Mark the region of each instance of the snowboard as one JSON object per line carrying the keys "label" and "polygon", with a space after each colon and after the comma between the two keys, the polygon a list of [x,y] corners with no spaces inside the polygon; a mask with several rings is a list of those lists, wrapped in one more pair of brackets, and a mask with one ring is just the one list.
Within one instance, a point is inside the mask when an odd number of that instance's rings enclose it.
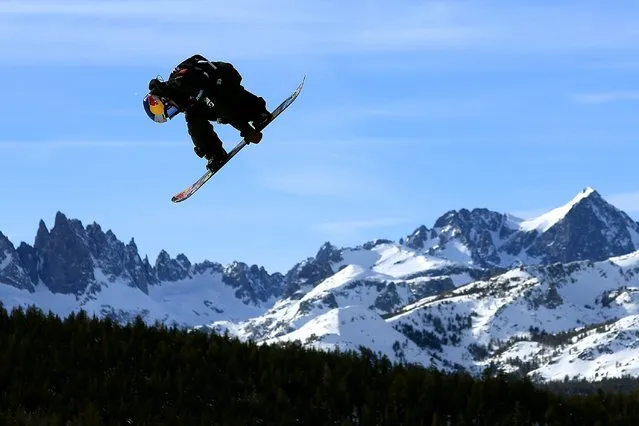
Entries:
{"label": "snowboard", "polygon": [[[212,170],[208,169],[202,176],[189,186],[172,197],[172,202],[177,203],[182,202],[190,197],[196,192],[209,180],[218,172],[241,150],[248,144],[243,138],[228,154],[227,158]],[[272,111],[270,120],[263,124],[258,130],[262,130],[266,127],[295,101],[303,88],[306,76],[304,76],[298,87],[278,106]]]}

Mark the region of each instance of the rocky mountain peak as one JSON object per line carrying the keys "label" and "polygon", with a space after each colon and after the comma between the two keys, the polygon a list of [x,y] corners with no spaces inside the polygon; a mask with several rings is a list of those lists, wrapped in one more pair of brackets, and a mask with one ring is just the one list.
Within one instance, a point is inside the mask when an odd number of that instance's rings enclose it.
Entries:
{"label": "rocky mountain peak", "polygon": [[283,296],[290,297],[297,292],[303,287],[311,288],[317,284],[335,273],[331,265],[342,260],[342,251],[329,242],[325,242],[320,248],[314,257],[310,257],[294,265],[287,273],[285,277],[285,281],[287,287]]}
{"label": "rocky mountain peak", "polygon": [[53,292],[67,294],[81,294],[95,279],[92,259],[89,248],[86,243],[86,235],[79,220],[68,220],[64,214],[57,212],[55,219],[54,226],[46,236],[44,232],[46,228],[41,226],[39,231],[43,231],[36,240],[36,250],[40,253],[41,264],[38,272],[41,279]]}
{"label": "rocky mountain peak", "polygon": [[33,290],[33,284],[27,270],[26,270],[18,252],[7,236],[0,232],[0,283],[11,285],[20,289]]}
{"label": "rocky mountain peak", "polygon": [[602,196],[593,188],[589,186],[588,186],[584,188],[574,197],[573,202],[577,202],[584,199],[594,199],[603,200]]}
{"label": "rocky mountain peak", "polygon": [[48,241],[50,236],[49,231],[44,221],[45,220],[40,220],[39,223],[38,228],[35,239],[34,246],[36,249],[40,249],[48,244]]}
{"label": "rocky mountain peak", "polygon": [[[393,241],[388,239],[380,238],[378,239],[372,240],[365,243],[361,246],[363,249],[367,250],[371,250],[378,246],[385,244],[393,244]],[[338,261],[344,260],[341,258]]]}
{"label": "rocky mountain peak", "polygon": [[183,254],[178,254],[177,258],[173,259],[166,250],[161,250],[155,262],[155,270],[159,281],[163,281],[172,282],[181,280],[189,277],[191,264],[187,257]]}
{"label": "rocky mountain peak", "polygon": [[506,267],[519,263],[549,263],[562,261],[597,260],[626,253],[639,248],[639,225],[623,212],[611,205],[592,187],[586,187],[567,203],[535,218],[522,220],[505,213],[500,213],[484,208],[450,210],[436,220],[432,230],[423,225],[400,241],[409,247],[436,256],[448,256],[453,251],[456,258],[467,258],[469,262],[481,267]]}
{"label": "rocky mountain peak", "polygon": [[437,236],[437,232],[433,229],[428,229],[425,225],[421,225],[412,233],[405,237],[400,238],[399,243],[413,249],[419,250],[425,248],[426,242],[433,239]]}
{"label": "rocky mountain peak", "polygon": [[[5,235],[0,232],[0,282],[18,288],[33,291],[36,284],[42,282],[54,293],[81,295],[91,295],[97,297],[103,285],[117,284],[140,289],[143,293],[148,294],[150,286],[202,277],[214,283],[219,279],[225,284],[235,289],[237,298],[245,303],[256,305],[283,294],[284,276],[278,273],[270,274],[263,267],[256,265],[249,266],[241,262],[234,262],[226,268],[218,263],[206,261],[194,265],[183,252],[172,258],[166,250],[161,250],[153,265],[146,254],[143,259],[133,238],[125,245],[111,229],[104,230],[99,223],[93,222],[84,227],[80,220],[67,218],[62,212],[56,212],[54,226],[49,230],[43,219],[39,221],[34,247],[22,242],[17,250]],[[334,257],[333,248],[325,247],[322,256]]]}
{"label": "rocky mountain peak", "polygon": [[230,264],[224,269],[223,282],[235,289],[235,296],[239,299],[254,305],[258,305],[271,299],[280,296],[283,292],[283,282],[284,278],[282,274],[276,274],[270,275],[263,267],[256,265],[249,266],[245,263],[236,261]]}
{"label": "rocky mountain peak", "polygon": [[463,232],[470,227],[481,228],[487,228],[492,230],[496,230],[502,225],[505,214],[492,211],[486,208],[475,208],[471,210],[463,208],[458,211],[452,210],[439,217],[434,224],[434,228],[439,229],[450,227],[454,228]]}
{"label": "rocky mountain peak", "polygon": [[315,257],[315,261],[320,263],[324,263],[337,262],[341,261],[342,259],[341,251],[336,247],[329,242],[325,242],[320,248],[317,253]]}
{"label": "rocky mountain peak", "polygon": [[127,245],[126,245],[129,250],[133,250],[137,252],[138,250],[137,244],[135,242],[134,238],[131,238],[131,239]]}
{"label": "rocky mountain peak", "polygon": [[535,238],[526,250],[529,255],[539,258],[543,263],[562,262],[568,262],[580,260],[589,260],[598,261],[614,256],[622,255],[639,249],[639,224],[633,220],[625,213],[607,202],[597,191],[589,187],[583,190],[568,203],[534,219],[522,222],[521,226],[525,231],[535,234]]}

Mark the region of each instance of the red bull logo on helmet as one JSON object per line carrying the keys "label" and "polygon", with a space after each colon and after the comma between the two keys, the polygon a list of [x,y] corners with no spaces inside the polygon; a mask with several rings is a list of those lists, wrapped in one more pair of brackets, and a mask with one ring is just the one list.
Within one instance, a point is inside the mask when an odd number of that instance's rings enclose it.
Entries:
{"label": "red bull logo on helmet", "polygon": [[149,94],[143,99],[143,104],[146,114],[154,121],[159,123],[163,123],[167,121],[167,117],[165,113],[165,108],[164,104],[158,97],[154,95]]}

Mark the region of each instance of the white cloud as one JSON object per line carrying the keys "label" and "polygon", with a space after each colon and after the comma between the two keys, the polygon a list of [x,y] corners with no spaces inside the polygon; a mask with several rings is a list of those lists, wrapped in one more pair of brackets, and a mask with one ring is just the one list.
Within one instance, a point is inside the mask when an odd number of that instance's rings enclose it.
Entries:
{"label": "white cloud", "polygon": [[[302,139],[291,136],[283,137],[269,134],[268,150],[261,157],[247,157],[247,161],[255,161],[250,167],[256,174],[256,178],[260,185],[269,190],[290,195],[328,197],[342,199],[349,203],[363,199],[388,201],[396,190],[387,178],[387,158],[365,148],[385,144],[393,146],[394,138],[374,138],[369,141],[361,138],[349,139],[337,139],[325,138],[321,135],[311,139]],[[408,144],[421,141],[406,139],[397,139],[401,143]]]}
{"label": "white cloud", "polygon": [[389,217],[367,218],[349,220],[339,220],[319,223],[313,227],[315,232],[322,236],[323,240],[329,240],[335,244],[344,245],[360,244],[362,240],[378,238],[395,238],[392,236],[384,236],[383,229],[391,229],[396,226],[400,225],[404,226],[410,222],[406,217]]}
{"label": "white cloud", "polygon": [[267,188],[273,191],[300,196],[324,196],[329,197],[352,198],[368,195],[373,195],[376,191],[375,184],[347,169],[329,165],[324,166],[311,164],[305,165],[281,167],[262,174],[261,183]]}
{"label": "white cloud", "polygon": [[631,16],[622,6],[603,4],[597,8],[579,3],[523,6],[518,3],[482,3],[433,1],[392,3],[367,0],[354,3],[333,1],[305,2],[290,0],[223,2],[219,0],[195,1],[168,2],[164,0],[149,2],[138,0],[118,1],[93,0],[89,2],[65,1],[52,3],[44,0],[6,0],[0,3],[0,37],[13,42],[0,44],[0,59],[5,63],[40,63],[44,61],[142,65],[150,62],[161,63],[196,52],[208,53],[221,58],[277,58],[299,62],[302,56],[309,58],[319,55],[365,52],[450,51],[454,49],[518,53],[597,49],[638,48],[639,38]]}
{"label": "white cloud", "polygon": [[[479,117],[497,117],[504,111],[503,100],[496,96],[487,95],[483,98],[456,98],[442,99],[433,97],[427,93],[420,99],[409,98],[401,99],[405,92],[380,96],[374,102],[363,99],[357,100],[341,97],[337,103],[331,104],[332,99],[318,100],[299,109],[294,107],[295,118],[290,120],[296,123],[294,132],[299,133],[299,129],[317,128],[313,131],[313,136],[326,139],[326,143],[339,146],[354,143],[363,143],[367,144],[379,142],[393,144],[411,142],[428,143],[429,135],[425,134],[416,141],[413,137],[391,138],[369,137],[368,142],[359,136],[354,137],[360,140],[350,142],[332,138],[346,133],[351,134],[365,126],[379,126],[381,121],[398,121],[420,123],[424,121],[475,119]],[[318,117],[321,117],[321,125],[318,127]],[[415,97],[420,94],[413,93],[409,95]]]}
{"label": "white cloud", "polygon": [[[137,0],[122,2],[108,2],[97,0],[90,2],[56,2],[55,6],[46,1],[21,0],[0,3],[0,36],[21,42],[0,45],[0,56],[5,61],[46,61],[51,60],[114,63],[121,63],[132,59],[163,60],[196,52],[215,52],[215,57],[267,57],[279,54],[287,56],[293,55],[351,51],[369,47],[379,49],[378,40],[370,37],[370,30],[394,32],[385,22],[390,18],[400,22],[405,22],[404,12],[371,3],[369,8],[329,1],[320,3],[286,0],[263,2],[246,1],[224,2],[211,0],[206,2],[182,1],[177,9],[174,3],[163,1],[150,3]],[[416,37],[401,34],[384,42],[393,45],[413,44]],[[447,28],[434,29],[438,43],[456,30]],[[433,36],[424,34],[417,38],[424,40]]]}
{"label": "white cloud", "polygon": [[591,68],[600,69],[616,70],[625,71],[629,71],[633,72],[639,69],[639,61],[632,59],[614,59],[612,60],[608,59],[606,60],[598,60],[587,64],[587,67]]}
{"label": "white cloud", "polygon": [[140,19],[150,21],[165,19],[173,22],[182,21],[189,23],[200,21],[212,25],[223,23],[237,24],[267,22],[274,24],[288,23],[294,18],[297,22],[310,23],[326,22],[326,17],[314,13],[312,8],[299,8],[297,3],[292,1],[271,1],[266,8],[259,3],[245,0],[236,0],[232,2],[193,0],[180,1],[180,7],[175,7],[175,2],[167,0],[155,0],[151,6],[148,2],[139,0],[95,0],[90,2],[82,1],[60,1],[52,3],[47,0],[4,0],[0,5],[0,14],[22,17],[75,17],[109,19],[115,18],[126,19]]}
{"label": "white cloud", "polygon": [[159,140],[161,141],[122,140],[27,140],[23,141],[17,140],[0,140],[0,152],[5,157],[19,159],[15,161],[28,161],[40,164],[49,164],[54,156],[74,154],[89,151],[93,155],[100,155],[97,150],[108,150],[117,152],[124,150],[133,150],[137,149],[157,151],[163,149],[184,149],[184,141]]}
{"label": "white cloud", "polygon": [[115,140],[111,141],[103,140],[62,140],[30,141],[0,140],[0,149],[22,150],[45,149],[83,148],[115,148],[162,147],[184,146],[184,141],[146,141],[134,140],[130,141],[124,140]]}
{"label": "white cloud", "polygon": [[483,114],[489,113],[495,109],[498,105],[496,98],[455,98],[451,97],[443,99],[438,99],[430,97],[417,100],[406,99],[398,100],[380,100],[379,104],[366,106],[362,105],[352,109],[352,115],[364,118],[419,118],[421,117],[431,119],[453,118],[476,117]]}
{"label": "white cloud", "polygon": [[612,91],[608,92],[603,92],[587,93],[577,94],[573,96],[574,101],[578,103],[589,104],[598,104],[623,101],[639,101],[639,91]]}
{"label": "white cloud", "polygon": [[383,228],[408,223],[408,219],[401,217],[386,217],[382,218],[364,219],[328,222],[320,224],[319,229],[325,232],[340,234],[347,233],[352,233],[357,231]]}
{"label": "white cloud", "polygon": [[[285,139],[279,139],[277,145],[287,150],[291,149],[295,149],[303,146],[305,150],[312,149],[317,151],[326,150],[338,150],[353,149],[360,149],[368,147],[389,146],[396,147],[407,148],[419,145],[444,145],[450,143],[449,139],[443,138],[417,137],[413,138],[368,137],[338,138],[327,139],[323,136],[313,139],[301,139],[290,136]],[[304,125],[300,125],[299,128],[304,128]],[[296,124],[301,124],[296,120]]]}

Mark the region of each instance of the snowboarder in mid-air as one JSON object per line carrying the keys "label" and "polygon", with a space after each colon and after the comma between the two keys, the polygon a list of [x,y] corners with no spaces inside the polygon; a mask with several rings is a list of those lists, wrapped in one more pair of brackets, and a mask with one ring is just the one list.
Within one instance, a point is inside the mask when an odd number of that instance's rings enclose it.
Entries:
{"label": "snowboarder in mid-air", "polygon": [[164,123],[184,111],[188,132],[191,137],[196,155],[208,160],[207,168],[212,169],[223,162],[228,156],[222,142],[214,130],[211,121],[215,121],[221,124],[229,124],[239,131],[244,140],[249,143],[260,143],[262,136],[262,125],[270,120],[272,114],[267,110],[265,100],[246,90],[242,85],[242,77],[231,63],[210,61],[201,55],[196,54],[180,63],[170,74],[168,81],[164,82],[157,78],[151,79],[149,83],[149,92],[143,100],[144,109],[149,117],[156,122]]}

